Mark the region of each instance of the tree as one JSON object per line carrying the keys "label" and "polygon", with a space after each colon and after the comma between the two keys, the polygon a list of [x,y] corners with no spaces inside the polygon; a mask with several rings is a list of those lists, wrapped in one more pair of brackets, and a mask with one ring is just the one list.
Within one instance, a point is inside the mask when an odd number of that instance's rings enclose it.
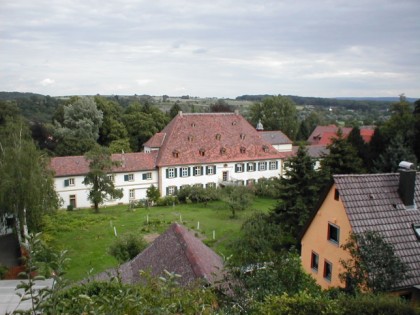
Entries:
{"label": "tree", "polygon": [[280,96],[268,97],[263,99],[262,103],[255,103],[250,108],[250,118],[255,127],[260,119],[265,129],[266,130],[280,130],[287,135],[290,139],[294,140],[297,133],[299,125],[298,126],[297,112],[295,103],[286,97],[278,95]]}
{"label": "tree", "polygon": [[107,175],[112,172],[112,168],[119,165],[119,163],[111,159],[111,155],[107,148],[96,145],[92,150],[86,153],[85,157],[89,162],[89,172],[86,176],[83,182],[86,185],[91,185],[88,197],[94,205],[94,209],[97,214],[99,211],[99,204],[102,204],[107,198],[116,199],[122,198],[123,194],[122,189],[116,189],[112,177]]}
{"label": "tree", "polygon": [[217,112],[232,112],[234,111],[233,106],[229,105],[226,101],[222,99],[218,99],[214,104],[211,104],[209,110],[214,113]]}
{"label": "tree", "polygon": [[420,99],[414,102],[415,107],[413,112],[414,120],[414,139],[417,139],[417,141],[414,141],[414,144],[413,149],[418,161],[420,161],[420,140],[419,142],[420,136]]}
{"label": "tree", "polygon": [[109,247],[108,250],[109,254],[116,258],[120,264],[128,261],[134,258],[147,247],[147,243],[142,236],[137,234],[129,233],[117,238]]}
{"label": "tree", "polygon": [[314,169],[314,162],[308,154],[305,146],[301,145],[298,150],[296,156],[288,159],[285,163],[285,175],[280,179],[279,190],[279,200],[275,208],[271,214],[272,219],[282,227],[283,231],[289,235],[290,243],[297,245],[297,240],[301,230],[309,218],[310,213],[315,206],[319,196],[320,186],[319,175]]}
{"label": "tree", "polygon": [[364,167],[369,167],[369,157],[370,159],[368,145],[369,144],[365,143],[365,142],[361,136],[359,127],[353,127],[347,139],[347,140],[353,147],[356,151],[358,156],[363,162]]}
{"label": "tree", "polygon": [[158,188],[153,185],[152,185],[147,189],[146,194],[146,196],[149,202],[153,203],[152,204],[157,202],[160,197],[160,193]]}
{"label": "tree", "polygon": [[179,104],[177,103],[176,103],[170,108],[169,115],[172,120],[177,114],[178,116],[179,111],[181,111],[181,108]]}
{"label": "tree", "polygon": [[49,162],[47,157],[38,150],[30,137],[29,129],[21,123],[15,123],[7,123],[0,131],[0,173],[1,177],[0,186],[0,215],[5,213],[14,215],[16,219],[16,229],[19,237],[25,237],[24,226],[27,225],[29,232],[35,232],[40,231],[42,218],[44,214],[55,212],[59,205],[59,200],[54,188],[53,174],[49,169]]}
{"label": "tree", "polygon": [[408,267],[394,252],[392,245],[386,242],[382,236],[377,231],[366,231],[362,233],[352,233],[346,243],[341,247],[348,251],[351,257],[346,260],[339,260],[344,268],[344,272],[340,274],[340,279],[345,282],[349,290],[367,290],[376,293],[389,291],[408,277]]}
{"label": "tree", "polygon": [[242,186],[228,186],[224,188],[224,200],[228,205],[232,213],[232,218],[236,218],[236,211],[242,211],[250,207],[253,199],[253,195],[249,188]]}
{"label": "tree", "polygon": [[340,128],[337,133],[337,137],[333,139],[331,144],[326,147],[329,149],[329,154],[323,157],[321,164],[321,168],[324,173],[330,176],[334,174],[355,174],[363,172],[363,165],[362,161],[358,156],[356,150],[351,146],[349,142],[344,139]]}

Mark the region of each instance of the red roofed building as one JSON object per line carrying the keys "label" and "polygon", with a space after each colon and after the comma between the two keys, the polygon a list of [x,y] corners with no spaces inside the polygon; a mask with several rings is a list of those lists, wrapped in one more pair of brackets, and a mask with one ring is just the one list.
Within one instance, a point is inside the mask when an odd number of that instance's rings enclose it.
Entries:
{"label": "red roofed building", "polygon": [[350,133],[352,129],[353,128],[343,127],[338,127],[334,125],[331,125],[327,126],[317,126],[311,134],[307,140],[310,145],[326,145],[324,146],[331,144],[332,140],[333,139],[337,137],[337,133],[339,129],[340,128],[341,128],[343,135],[344,138],[347,138]]}
{"label": "red roofed building", "polygon": [[[158,187],[162,196],[175,194],[183,185],[195,185],[203,187],[215,187],[227,185],[249,185],[261,178],[277,177],[282,176],[283,160],[293,154],[291,144],[287,143],[280,153],[266,138],[264,134],[259,132],[238,113],[213,113],[187,114],[180,112],[161,132],[157,133],[144,144],[144,152],[138,153],[114,154],[113,159],[121,161],[121,166],[114,169],[112,174],[116,188],[123,188],[124,196],[122,200],[110,200],[106,204],[123,203],[146,198],[146,190],[152,184]],[[88,171],[88,164],[82,155],[77,157],[60,157],[52,159],[51,166],[55,173],[56,190],[64,201],[63,207],[70,205],[77,207],[89,207],[90,203],[87,198],[88,188],[81,183]],[[276,141],[280,139],[278,132],[274,134]]]}

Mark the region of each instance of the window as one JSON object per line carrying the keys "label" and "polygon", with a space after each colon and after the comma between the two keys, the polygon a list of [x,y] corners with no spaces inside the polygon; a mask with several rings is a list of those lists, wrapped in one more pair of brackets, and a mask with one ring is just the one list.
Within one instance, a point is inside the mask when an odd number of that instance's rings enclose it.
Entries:
{"label": "window", "polygon": [[143,173],[142,176],[143,180],[151,180],[152,178],[152,173],[150,172],[146,172],[148,173]]}
{"label": "window", "polygon": [[278,161],[270,161],[269,168],[271,170],[277,170],[278,168]]}
{"label": "window", "polygon": [[167,188],[167,195],[175,195],[176,193],[177,187],[175,186],[170,186],[168,187]]}
{"label": "window", "polygon": [[172,154],[174,158],[178,158],[179,156],[179,151],[175,150],[172,152]]}
{"label": "window", "polygon": [[220,154],[222,155],[226,154],[226,148],[222,147],[220,150]]}
{"label": "window", "polygon": [[124,181],[133,181],[134,179],[134,174],[128,174],[124,175]]}
{"label": "window", "polygon": [[242,133],[240,135],[240,139],[243,140],[245,139],[246,135]]}
{"label": "window", "polygon": [[237,181],[238,186],[244,186],[245,183],[244,180],[241,180]]}
{"label": "window", "polygon": [[74,186],[75,184],[75,179],[73,178],[69,178],[65,180],[64,181],[64,186],[66,187],[70,186]]}
{"label": "window", "polygon": [[317,272],[318,270],[319,261],[319,257],[317,253],[313,252],[311,254],[311,266],[312,270],[313,270]]}
{"label": "window", "polygon": [[181,177],[186,177],[190,176],[190,168],[188,167],[182,167],[181,170]]}
{"label": "window", "polygon": [[245,152],[246,154],[246,148],[244,147],[240,147],[240,153],[244,154]]}
{"label": "window", "polygon": [[114,174],[108,174],[107,177],[109,181],[114,182],[115,182],[115,178]]}
{"label": "window", "polygon": [[221,134],[216,134],[215,138],[217,139],[215,140],[221,140]]}
{"label": "window", "polygon": [[206,166],[206,175],[212,175],[216,174],[216,166],[212,165],[210,166]]}
{"label": "window", "polygon": [[258,167],[259,171],[265,171],[267,168],[267,162],[259,162]]}
{"label": "window", "polygon": [[173,178],[177,177],[177,169],[175,168],[169,168],[167,169],[166,170],[166,178]]}
{"label": "window", "polygon": [[327,281],[331,281],[332,273],[332,263],[328,262],[330,261],[325,260],[324,263],[324,269],[323,276]]}
{"label": "window", "polygon": [[216,187],[216,183],[212,182],[206,184],[206,188],[215,188]]}
{"label": "window", "polygon": [[412,224],[412,226],[414,230],[416,236],[419,241],[420,239],[420,224]]}
{"label": "window", "polygon": [[222,180],[224,181],[228,181],[228,171],[223,171],[222,176]]}
{"label": "window", "polygon": [[338,201],[339,199],[339,190],[337,189],[335,189],[334,194],[334,200]]}
{"label": "window", "polygon": [[199,151],[199,155],[201,156],[205,156],[205,149],[201,148]]}
{"label": "window", "polygon": [[256,163],[247,163],[247,170],[248,172],[252,172],[255,171],[256,167]]}
{"label": "window", "polygon": [[263,145],[262,148],[264,152],[269,152],[269,147],[267,145]]}
{"label": "window", "polygon": [[135,199],[135,190],[134,189],[130,189],[129,192],[129,199],[131,200]]}
{"label": "window", "polygon": [[339,243],[339,227],[331,223],[328,223],[328,240],[338,245]]}
{"label": "window", "polygon": [[256,182],[255,179],[248,179],[246,182],[247,186],[253,186],[255,183]]}
{"label": "window", "polygon": [[243,172],[244,170],[244,164],[240,163],[236,163],[238,164],[235,164],[235,172]]}
{"label": "window", "polygon": [[195,176],[199,176],[204,175],[201,173],[203,173],[202,171],[203,167],[201,166],[194,166],[193,169],[193,175]]}
{"label": "window", "polygon": [[202,188],[205,186],[202,184],[199,183],[192,185],[197,188]]}

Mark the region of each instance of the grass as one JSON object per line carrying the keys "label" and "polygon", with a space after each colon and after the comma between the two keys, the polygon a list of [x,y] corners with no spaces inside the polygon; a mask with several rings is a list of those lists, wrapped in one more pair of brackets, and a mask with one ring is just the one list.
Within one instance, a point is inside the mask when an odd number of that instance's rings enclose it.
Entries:
{"label": "grass", "polygon": [[[127,205],[101,208],[99,214],[95,214],[89,209],[76,210],[71,212],[61,211],[53,217],[46,218],[44,237],[49,240],[59,249],[67,249],[70,260],[68,267],[67,278],[71,280],[79,280],[85,278],[91,269],[94,274],[117,265],[117,260],[107,253],[108,246],[115,240],[114,226],[118,236],[130,232],[146,235],[164,232],[171,223],[180,222],[198,236],[202,237],[203,241],[221,255],[229,256],[228,242],[239,234],[240,228],[245,219],[257,210],[266,212],[274,206],[276,200],[261,198],[256,198],[251,209],[241,212],[237,212],[237,218],[231,218],[231,213],[224,202],[213,202],[206,204],[187,204],[164,207],[155,207],[148,209],[140,208],[133,211],[127,211]],[[216,235],[213,241],[213,230]]]}

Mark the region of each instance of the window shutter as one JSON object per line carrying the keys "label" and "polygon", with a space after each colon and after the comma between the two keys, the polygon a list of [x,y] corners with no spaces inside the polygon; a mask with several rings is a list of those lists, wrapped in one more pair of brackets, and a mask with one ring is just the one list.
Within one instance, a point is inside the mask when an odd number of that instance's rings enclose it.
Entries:
{"label": "window shutter", "polygon": [[177,168],[174,168],[174,177],[177,177]]}
{"label": "window shutter", "polygon": [[206,166],[206,175],[210,174],[209,173],[210,166]]}
{"label": "window shutter", "polygon": [[169,195],[169,187],[166,187],[166,195]]}
{"label": "window shutter", "polygon": [[235,172],[238,172],[238,164],[235,164]]}
{"label": "window shutter", "polygon": [[166,178],[169,178],[169,169],[166,169]]}
{"label": "window shutter", "polygon": [[128,175],[124,175],[124,181],[128,181],[129,179]]}
{"label": "window shutter", "polygon": [[69,180],[67,179],[65,180],[64,181],[64,187],[68,187],[69,185]]}
{"label": "window shutter", "polygon": [[213,174],[216,174],[216,166],[213,166]]}
{"label": "window shutter", "polygon": [[191,176],[191,169],[192,168],[188,167],[188,176]]}
{"label": "window shutter", "polygon": [[280,168],[278,166],[278,161],[276,161],[276,169]]}
{"label": "window shutter", "polygon": [[204,168],[202,165],[200,168],[200,175],[203,175],[204,173]]}

